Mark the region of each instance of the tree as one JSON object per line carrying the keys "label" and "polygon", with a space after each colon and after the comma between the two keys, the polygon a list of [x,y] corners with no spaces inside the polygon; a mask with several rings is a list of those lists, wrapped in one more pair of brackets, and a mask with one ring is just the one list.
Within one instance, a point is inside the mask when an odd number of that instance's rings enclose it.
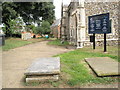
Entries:
{"label": "tree", "polygon": [[50,23],[47,21],[43,21],[41,25],[42,33],[43,34],[50,34],[51,30],[50,29]]}
{"label": "tree", "polygon": [[19,13],[21,17],[23,17],[24,22],[28,23],[29,22],[33,22],[34,20],[34,22],[38,20],[39,20],[40,17],[43,17],[43,20],[47,20],[51,25],[54,19],[55,19],[54,10],[55,6],[54,8],[53,2],[4,2],[2,5],[3,11],[2,15],[3,17],[3,21],[4,23],[7,19],[8,21],[8,18],[15,19],[18,15]]}
{"label": "tree", "polygon": [[11,19],[15,19],[17,17],[17,13],[13,8],[15,5],[11,2],[4,2],[2,5],[3,10],[2,11],[2,21],[5,25],[4,31],[6,35],[7,37],[8,35],[8,37],[12,35],[12,31],[10,31],[11,29],[10,28],[11,24],[10,26],[10,21]]}
{"label": "tree", "polygon": [[37,16],[41,16],[43,19],[43,20],[47,21],[51,24],[52,24],[54,19],[55,19],[55,11],[54,13],[55,5],[54,7],[53,2],[40,2],[38,3],[34,3],[35,8],[33,10],[34,13],[33,16],[35,20],[39,20],[39,17]]}
{"label": "tree", "polygon": [[34,3],[32,2],[14,2],[12,3],[16,5],[16,7],[14,7],[14,9],[19,15],[20,13],[21,18],[22,16],[24,21],[27,25],[28,24],[33,21],[32,15],[33,13]]}
{"label": "tree", "polygon": [[33,33],[42,35],[42,30],[41,26],[37,26],[34,30]]}
{"label": "tree", "polygon": [[47,21],[43,21],[41,25],[41,26],[36,27],[35,31],[33,32],[37,34],[42,34],[40,35],[45,34],[43,35],[47,34],[50,34],[51,30],[50,27],[50,23]]}
{"label": "tree", "polygon": [[48,21],[51,25],[52,24],[55,18],[54,12],[54,8],[55,8],[53,4],[53,2],[5,2],[3,3],[2,4],[2,9],[3,7],[2,16],[2,20],[3,18],[2,22],[7,26],[6,29],[6,30],[10,28],[8,27],[10,27],[8,22],[9,22],[10,19],[14,19],[18,17],[19,14],[23,19],[26,24],[31,24],[33,22],[40,22],[40,19],[38,18],[42,17],[42,20]]}
{"label": "tree", "polygon": [[8,23],[9,19],[13,19],[17,18],[17,15],[18,17],[16,10],[15,12],[14,7],[16,7],[16,5],[11,2],[4,2],[2,5],[3,10],[2,11],[2,15],[3,23],[8,24],[7,21]]}
{"label": "tree", "polygon": [[28,32],[32,32],[35,33],[35,25],[27,25],[26,27],[26,31]]}
{"label": "tree", "polygon": [[[23,27],[24,23],[21,17],[19,17],[15,19],[9,19],[7,23],[9,24],[9,28],[6,24],[3,30],[4,32],[5,33],[10,36],[16,35],[19,34],[20,35],[23,30]],[[6,30],[6,28],[7,28],[7,29]]]}

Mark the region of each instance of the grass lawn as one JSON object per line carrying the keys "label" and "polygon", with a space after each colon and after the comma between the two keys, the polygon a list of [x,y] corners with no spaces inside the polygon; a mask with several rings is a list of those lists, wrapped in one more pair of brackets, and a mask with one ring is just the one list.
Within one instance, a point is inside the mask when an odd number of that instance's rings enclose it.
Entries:
{"label": "grass lawn", "polygon": [[[96,57],[109,57],[115,60],[120,62],[120,59],[118,59],[118,47],[116,46],[107,46],[107,53],[104,53],[103,50],[104,50],[103,46],[96,47],[95,51],[94,49],[93,51],[92,46],[88,46],[90,47],[86,47],[65,53],[58,55],[57,55],[54,57],[59,56],[61,59],[61,78],[60,76],[61,80],[59,82],[53,83],[54,86],[54,84],[58,86],[61,84],[73,86],[78,86],[86,84],[92,84],[94,83],[99,84],[99,83],[103,84],[107,84],[115,82],[118,82],[118,77],[97,77],[95,74],[94,75],[92,71],[84,60],[85,58]],[[68,41],[65,45],[60,43],[60,40],[54,40],[56,41],[52,41],[47,44],[53,45],[62,46],[68,45]],[[120,80],[119,81],[120,83]]]}
{"label": "grass lawn", "polygon": [[60,40],[57,39],[49,42],[48,41],[48,45],[52,45],[63,46],[68,45],[70,44],[66,41],[62,44]]}
{"label": "grass lawn", "polygon": [[9,38],[5,40],[5,44],[6,45],[2,46],[2,50],[5,51],[15,48],[23,46],[29,44],[37,42],[44,40],[45,39],[35,39],[23,40],[20,38]]}
{"label": "grass lawn", "polygon": [[[111,47],[113,46],[109,47],[108,53],[107,54],[102,51],[101,47],[99,47],[95,50],[92,49],[92,47],[87,47],[66,53],[58,55],[61,59],[61,70],[62,74],[61,78],[61,82],[72,86],[77,85],[78,85],[78,86],[82,84],[97,83],[97,84],[102,83],[106,84],[108,83],[117,82],[118,80],[118,78],[116,77],[97,77],[94,75],[93,74],[91,70],[88,66],[84,60],[85,58],[96,57],[109,57],[114,59],[120,62],[120,60],[118,60],[117,51],[117,47]],[[113,52],[116,52],[116,54],[114,53],[113,55]]]}

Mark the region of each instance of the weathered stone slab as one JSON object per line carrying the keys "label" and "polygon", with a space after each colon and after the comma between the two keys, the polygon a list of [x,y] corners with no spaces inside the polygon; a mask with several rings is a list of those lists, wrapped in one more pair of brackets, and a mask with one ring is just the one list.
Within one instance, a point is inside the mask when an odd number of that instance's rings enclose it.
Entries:
{"label": "weathered stone slab", "polygon": [[33,63],[30,67],[26,70],[25,75],[42,75],[55,74],[59,74],[60,72],[60,58],[58,57],[51,57],[47,58],[40,58],[38,59],[34,62]]}
{"label": "weathered stone slab", "polygon": [[116,75],[120,75],[120,71],[118,69],[118,64],[120,64],[120,63],[119,63],[116,61],[108,57],[97,57],[93,58],[86,58],[85,60],[96,73],[98,76],[107,76]]}
{"label": "weathered stone slab", "polygon": [[57,81],[59,79],[59,75],[50,75],[48,76],[30,76],[26,78],[26,82],[28,83],[33,82],[39,82],[52,81]]}

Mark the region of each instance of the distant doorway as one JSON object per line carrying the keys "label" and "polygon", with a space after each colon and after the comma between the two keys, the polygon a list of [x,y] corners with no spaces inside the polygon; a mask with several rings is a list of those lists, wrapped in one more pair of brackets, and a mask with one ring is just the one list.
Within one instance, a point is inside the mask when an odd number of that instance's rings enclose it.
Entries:
{"label": "distant doorway", "polygon": [[33,35],[33,38],[36,38],[36,35]]}

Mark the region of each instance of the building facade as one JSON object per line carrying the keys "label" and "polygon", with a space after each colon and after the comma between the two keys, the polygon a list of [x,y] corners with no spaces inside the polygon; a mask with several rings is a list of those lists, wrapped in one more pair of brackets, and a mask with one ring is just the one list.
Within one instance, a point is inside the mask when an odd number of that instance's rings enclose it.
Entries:
{"label": "building facade", "polygon": [[68,23],[68,12],[67,14],[68,7],[69,6],[65,5],[61,7],[63,8],[62,9],[61,12],[62,10],[61,17],[61,25],[60,38],[63,40],[67,40],[67,37],[69,37],[69,34],[66,34],[70,32],[66,30],[68,30],[68,25],[67,27]]}
{"label": "building facade", "polygon": [[[88,16],[96,15],[99,14],[108,13],[110,14],[111,26],[112,32],[109,34],[107,34],[107,45],[117,45],[118,43],[118,39],[119,33],[118,35],[119,28],[118,30],[119,26],[118,22],[119,14],[119,2],[115,1],[117,2],[88,2],[84,0],[80,1],[75,2],[73,0],[68,6],[66,12],[66,16],[65,16],[67,24],[66,22],[65,25],[64,26],[66,26],[63,30],[63,24],[64,23],[60,23],[62,24],[61,30],[63,33],[63,31],[67,33],[64,36],[70,43],[76,45],[78,49],[79,48],[82,48],[84,46],[88,46],[94,44],[90,42],[90,35],[92,34],[88,34]],[[104,34],[97,34],[95,35],[96,37],[96,45],[98,46],[103,45],[103,42]],[[63,22],[65,22],[64,20],[60,21]],[[64,13],[63,11],[62,13]],[[63,16],[61,17],[63,18]],[[61,36],[62,38],[62,35]]]}
{"label": "building facade", "polygon": [[55,20],[53,24],[51,26],[52,33],[54,37],[54,38],[58,38],[59,40],[60,36],[60,32],[61,22],[60,24],[61,20],[62,19],[58,19],[56,20]]}

